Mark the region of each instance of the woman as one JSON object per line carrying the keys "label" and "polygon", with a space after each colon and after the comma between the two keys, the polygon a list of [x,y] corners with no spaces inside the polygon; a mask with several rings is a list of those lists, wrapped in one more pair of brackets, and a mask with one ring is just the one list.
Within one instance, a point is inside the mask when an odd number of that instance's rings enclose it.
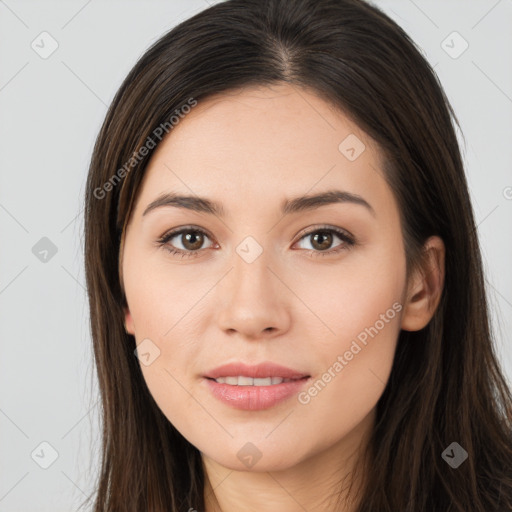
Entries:
{"label": "woman", "polygon": [[85,255],[93,343],[103,406],[103,449],[95,511],[330,511],[361,512],[434,511],[512,511],[512,397],[497,360],[490,331],[480,252],[467,184],[452,120],[457,120],[434,72],[402,29],[375,7],[360,0],[229,0],[202,11],[166,34],[141,57],[118,91],[97,140],[91,162],[86,192]]}

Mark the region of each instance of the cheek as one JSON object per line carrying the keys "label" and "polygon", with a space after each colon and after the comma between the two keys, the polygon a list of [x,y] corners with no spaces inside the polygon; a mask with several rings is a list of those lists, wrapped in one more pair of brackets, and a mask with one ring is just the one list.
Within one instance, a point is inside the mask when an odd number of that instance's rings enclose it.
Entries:
{"label": "cheek", "polygon": [[[335,414],[342,423],[361,420],[374,406],[380,397],[391,372],[400,326],[401,312],[403,307],[400,301],[405,283],[405,256],[384,243],[379,250],[361,251],[357,256],[329,269],[325,268],[315,273],[316,290],[313,294],[309,281],[309,296],[306,297],[308,286],[307,279],[301,279],[301,293],[321,318],[322,324],[321,335],[313,336],[319,371],[312,384],[298,400],[303,404],[309,404],[315,415],[324,415],[332,420]],[[332,403],[338,405],[331,410]]]}
{"label": "cheek", "polygon": [[194,340],[199,339],[194,329],[194,319],[192,314],[186,315],[194,303],[188,304],[182,296],[177,302],[176,296],[171,297],[168,289],[160,282],[150,286],[151,282],[145,281],[148,285],[140,288],[139,293],[135,292],[130,304],[136,327],[137,350],[142,374],[151,395],[169,421],[182,432],[190,430],[189,418],[197,416],[197,403],[194,399],[191,384],[194,372],[194,364],[197,359],[198,345]]}
{"label": "cheek", "polygon": [[[349,297],[339,294],[336,308],[324,306],[325,322],[333,332],[314,338],[318,372],[315,376],[316,381],[306,393],[301,403],[306,403],[314,398],[320,408],[327,407],[333,403],[342,404],[345,411],[359,419],[370,410],[377,401],[383,391],[392,367],[400,326],[401,313],[403,306],[396,297],[400,297],[398,287],[376,286],[366,291],[354,286],[354,294]],[[321,394],[322,398],[315,398]]]}
{"label": "cheek", "polygon": [[[343,292],[330,291],[329,299],[321,310],[331,312],[323,318],[336,333],[317,337],[314,341],[318,373],[314,375],[309,387],[298,396],[298,401],[303,409],[298,411],[295,419],[303,421],[305,426],[313,417],[316,425],[324,425],[321,438],[315,440],[318,450],[327,448],[357,427],[374,409],[386,386],[392,368],[400,327],[401,305],[399,301],[400,287],[393,280],[376,280],[374,287],[364,288],[358,285],[358,278],[346,279]],[[336,302],[336,308],[328,305]]]}
{"label": "cheek", "polygon": [[165,280],[163,270],[158,268],[158,263],[151,263],[149,258],[137,253],[136,246],[132,252],[127,252],[123,267],[124,283],[128,305],[135,329],[135,334],[139,364],[144,378],[151,393],[159,405],[163,403],[174,403],[173,398],[178,391],[178,382],[182,381],[180,374],[187,365],[187,344],[176,336],[176,331],[181,327],[180,318],[185,322],[186,304],[182,293],[176,291],[176,285]]}
{"label": "cheek", "polygon": [[137,341],[153,336],[157,339],[164,339],[172,335],[172,330],[177,323],[200,298],[201,286],[190,282],[187,278],[188,274],[180,270],[180,266],[174,266],[167,260],[165,250],[161,249],[149,251],[132,240],[126,247],[123,267],[124,283],[128,305],[136,328]]}
{"label": "cheek", "polygon": [[313,315],[309,316],[309,324],[315,323],[322,336],[316,336],[319,348],[328,352],[348,350],[351,342],[359,336],[362,341],[376,323],[378,331],[389,331],[388,327],[392,327],[394,335],[399,333],[398,329],[401,306],[400,302],[405,284],[405,256],[399,251],[395,251],[391,244],[369,247],[350,254],[343,260],[333,265],[318,266],[314,268],[314,278],[311,270],[304,269],[294,278],[296,292],[318,317],[317,321]]}

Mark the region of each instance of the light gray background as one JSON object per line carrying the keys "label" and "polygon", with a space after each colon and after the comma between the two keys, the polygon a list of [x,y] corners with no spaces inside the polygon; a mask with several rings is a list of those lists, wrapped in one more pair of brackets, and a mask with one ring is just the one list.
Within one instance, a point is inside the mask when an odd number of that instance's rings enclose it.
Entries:
{"label": "light gray background", "polygon": [[[129,1],[0,1],[0,236],[0,341],[0,512],[72,511],[91,490],[98,459],[98,405],[89,331],[82,256],[82,204],[86,174],[93,143],[111,99],[127,73],[149,45],[180,21],[207,7],[207,0]],[[460,120],[468,144],[463,150],[484,257],[498,348],[508,379],[512,382],[512,148],[512,0],[447,1],[417,0],[374,0],[419,43],[438,74]],[[60,46],[45,60],[30,47],[33,41],[41,46],[39,34],[46,30]],[[31,250],[42,237],[48,237],[57,248],[56,254],[43,263]],[[469,43],[469,48],[455,60],[445,51],[458,52],[463,41],[447,37],[455,30]],[[39,465],[51,462],[52,450],[40,442],[48,442],[59,455],[46,470]]]}

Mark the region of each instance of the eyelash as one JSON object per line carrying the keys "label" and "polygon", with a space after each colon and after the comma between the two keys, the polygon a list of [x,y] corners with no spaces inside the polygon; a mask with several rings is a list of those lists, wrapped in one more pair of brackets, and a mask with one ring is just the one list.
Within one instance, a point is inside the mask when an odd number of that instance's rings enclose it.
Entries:
{"label": "eyelash", "polygon": [[[298,241],[317,233],[333,233],[344,242],[335,248],[325,251],[302,249],[310,252],[309,255],[315,257],[332,255],[352,248],[356,243],[354,238],[345,231],[338,228],[326,226],[317,228],[306,233],[301,236]],[[178,235],[185,233],[199,233],[210,238],[207,232],[202,229],[191,226],[187,226],[166,233],[160,238],[156,242],[158,246],[163,248],[172,255],[179,255],[183,258],[197,257],[202,250],[190,251],[184,251],[168,245],[170,240]]]}

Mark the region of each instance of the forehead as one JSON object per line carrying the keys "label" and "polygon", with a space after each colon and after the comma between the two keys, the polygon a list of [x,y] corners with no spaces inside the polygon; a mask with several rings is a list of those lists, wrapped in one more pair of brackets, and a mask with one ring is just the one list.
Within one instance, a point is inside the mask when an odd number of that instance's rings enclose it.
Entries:
{"label": "forehead", "polygon": [[370,137],[345,115],[312,92],[288,84],[280,85],[251,87],[216,95],[202,101],[187,114],[175,126],[157,150],[157,154],[174,150],[190,150],[195,148],[198,156],[205,152],[199,151],[204,143],[208,144],[208,149],[212,151],[209,158],[226,154],[238,155],[237,162],[251,157],[257,163],[271,159],[287,159],[305,157],[316,161],[320,156],[337,160],[340,154],[339,145],[348,135],[356,136],[366,146],[373,145]]}
{"label": "forehead", "polygon": [[241,205],[257,207],[274,196],[281,206],[283,196],[293,196],[336,188],[367,196],[382,195],[387,185],[382,177],[379,151],[374,141],[353,122],[314,93],[295,86],[285,85],[252,87],[213,96],[202,101],[180,120],[158,146],[148,166],[141,191],[141,202],[147,202],[163,191],[173,191],[188,195],[215,196],[224,203],[226,196],[234,203],[238,198]]}

